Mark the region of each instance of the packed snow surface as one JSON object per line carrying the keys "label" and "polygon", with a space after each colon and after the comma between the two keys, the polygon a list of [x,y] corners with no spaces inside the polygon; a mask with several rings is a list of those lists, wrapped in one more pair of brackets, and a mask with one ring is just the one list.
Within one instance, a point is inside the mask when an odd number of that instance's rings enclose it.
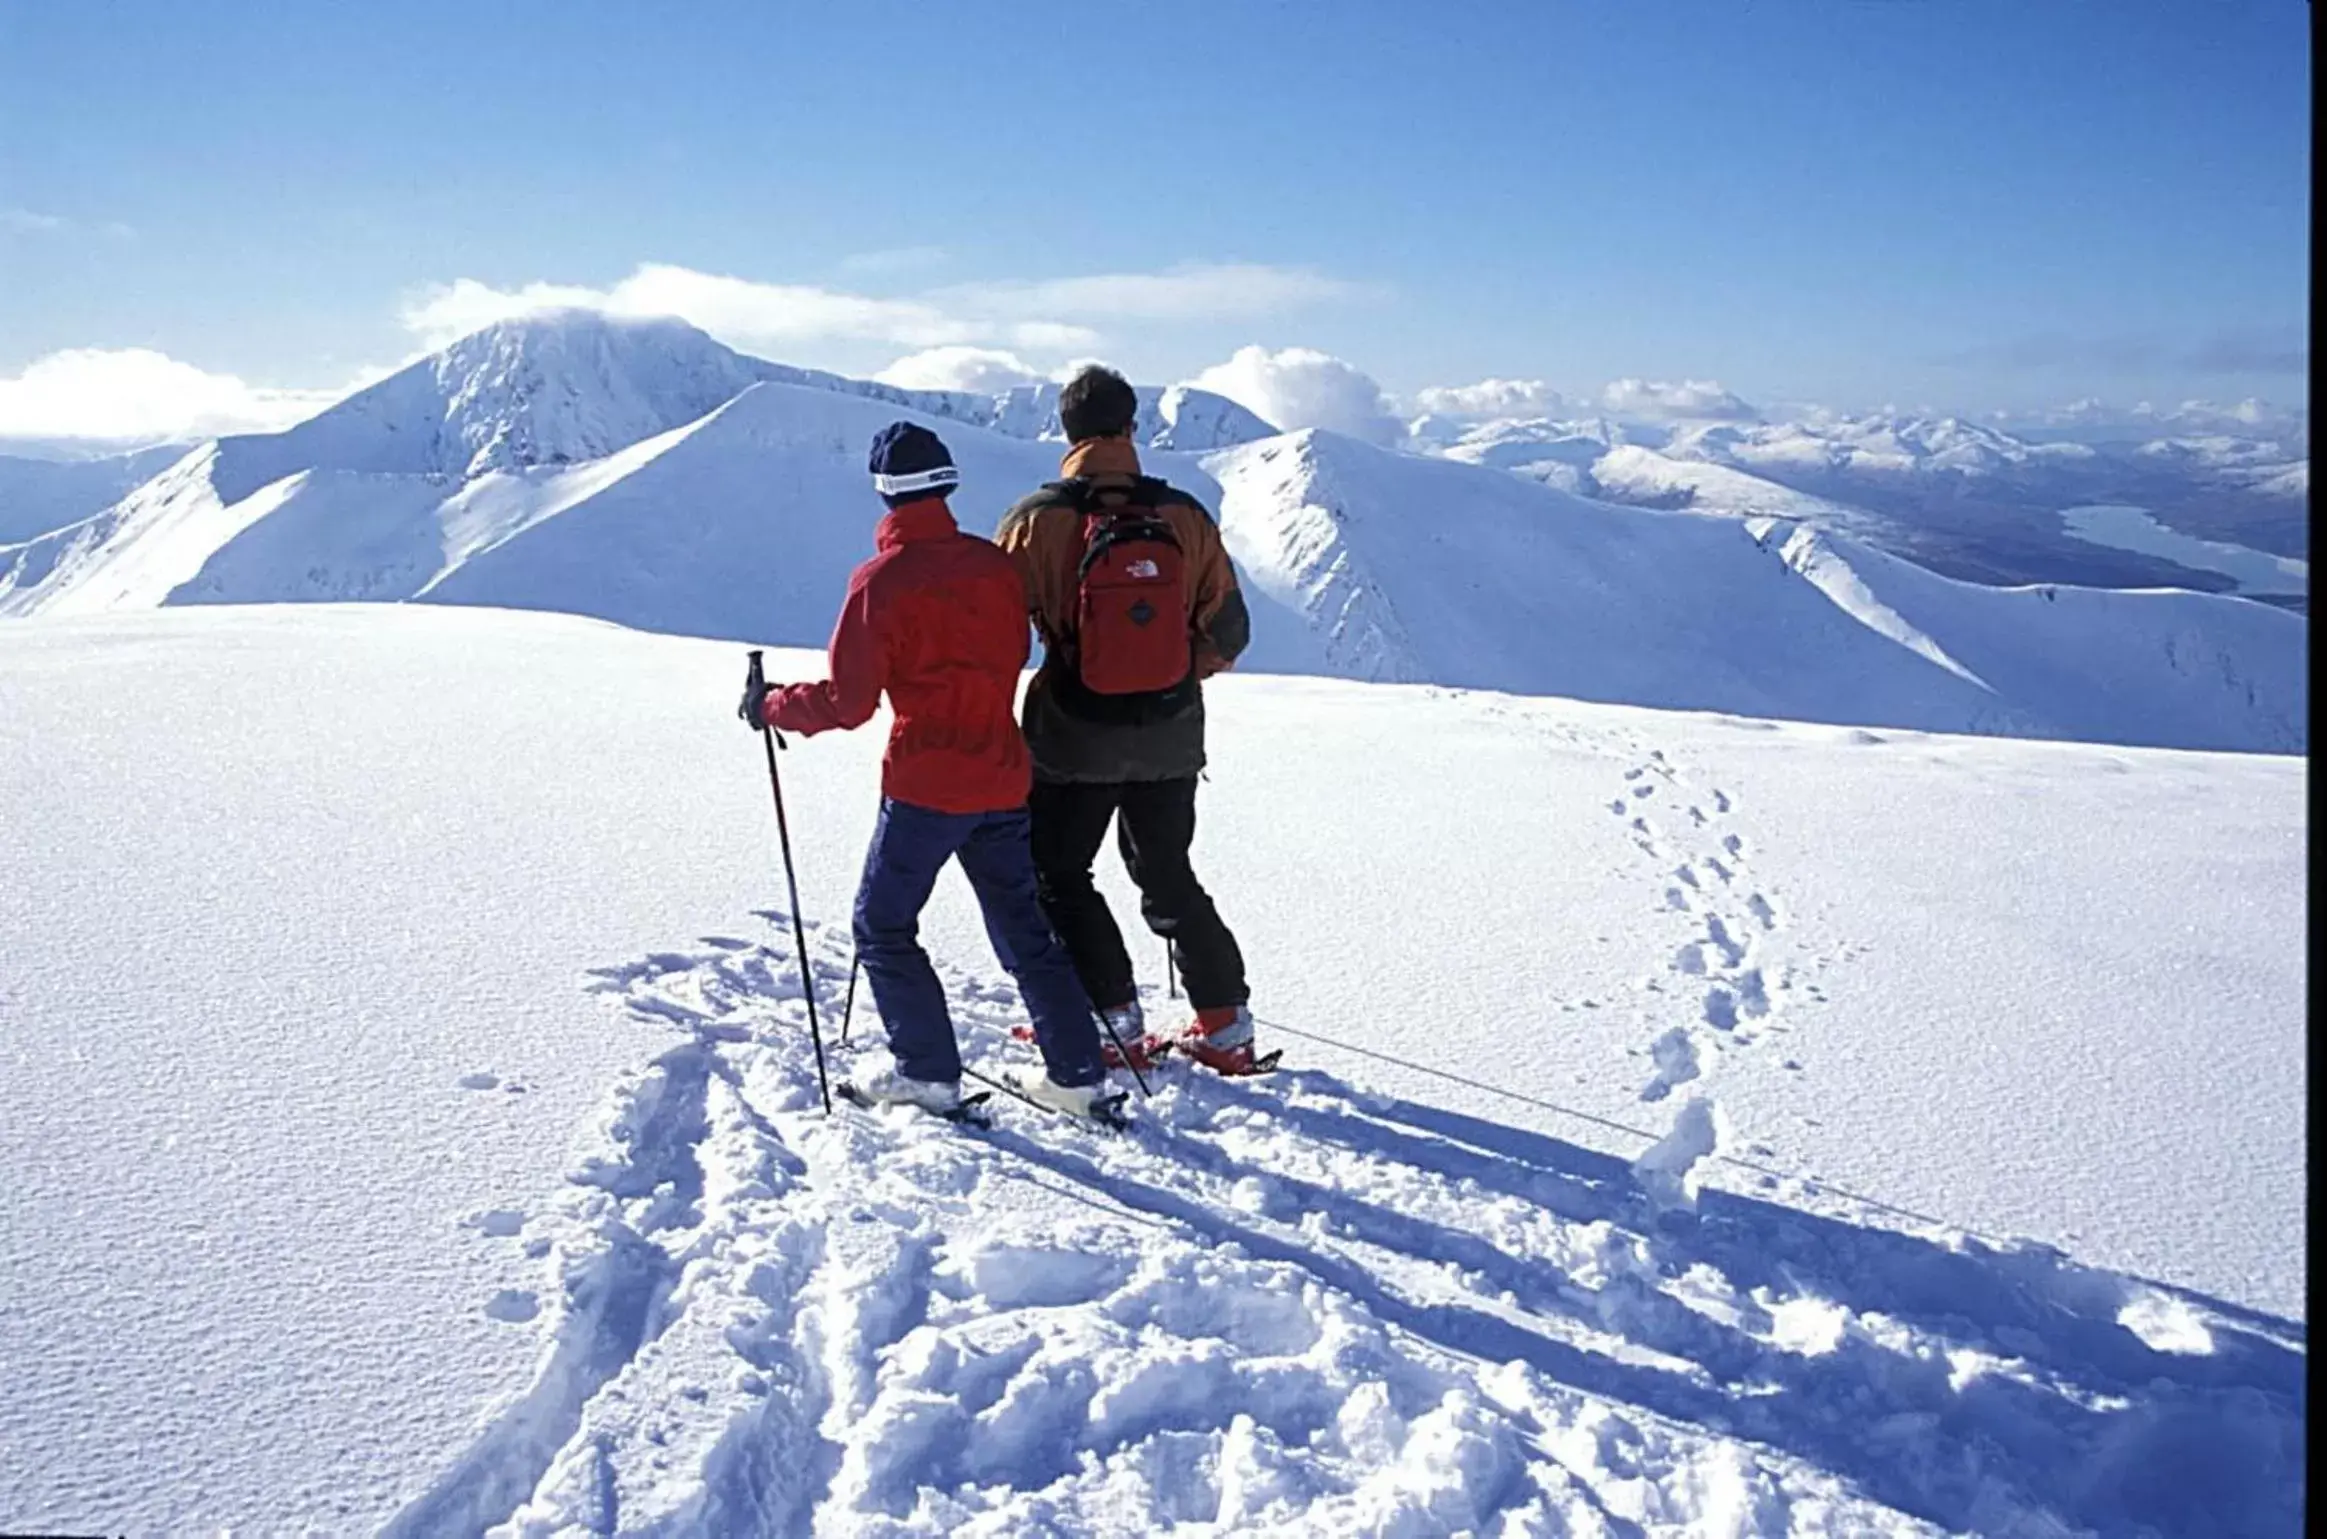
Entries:
{"label": "packed snow surface", "polygon": [[[8,1088],[0,1124],[0,1530],[1062,1534],[2292,1533],[2304,1500],[2304,766],[2301,760],[1937,736],[1311,678],[1218,680],[1199,865],[1245,943],[1278,1076],[1231,1083],[1167,1065],[1128,1137],[1075,1129],[1003,1100],[994,1132],[817,1108],[808,998],[842,1069],[869,1064],[866,1000],[837,1047],[850,962],[843,918],[873,814],[878,730],[796,744],[781,760],[811,950],[805,983],[792,952],[761,749],[733,723],[740,650],[565,617],[415,605],[180,609],[12,624],[0,640],[0,1056]],[[946,881],[924,927],[976,1064],[1009,1062],[1017,1007],[959,882]],[[816,672],[813,653],[774,652],[778,676]]]}

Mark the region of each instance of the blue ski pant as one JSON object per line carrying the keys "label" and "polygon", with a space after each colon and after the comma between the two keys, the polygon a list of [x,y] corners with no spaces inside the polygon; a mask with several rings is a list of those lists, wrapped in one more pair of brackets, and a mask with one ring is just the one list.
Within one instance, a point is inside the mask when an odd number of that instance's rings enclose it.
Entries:
{"label": "blue ski pant", "polygon": [[1026,809],[970,814],[945,813],[885,798],[857,893],[853,925],[858,954],[900,1072],[914,1079],[949,1082],[961,1079],[962,1065],[942,985],[918,939],[918,920],[948,859],[958,859],[980,905],[995,956],[1017,983],[1051,1079],[1066,1086],[1093,1085],[1105,1076],[1093,1007],[1068,953],[1041,908]]}

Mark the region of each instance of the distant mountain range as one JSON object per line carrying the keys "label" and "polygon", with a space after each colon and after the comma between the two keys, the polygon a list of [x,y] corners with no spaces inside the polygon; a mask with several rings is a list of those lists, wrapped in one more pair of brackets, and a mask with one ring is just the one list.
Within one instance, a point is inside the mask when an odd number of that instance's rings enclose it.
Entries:
{"label": "distant mountain range", "polygon": [[[1954,576],[1988,584],[2067,583],[2123,588],[2174,586],[2237,592],[2230,570],[2082,539],[2065,512],[2094,505],[2135,506],[2185,536],[2240,546],[2308,563],[2308,429],[2295,419],[2269,422],[2243,433],[2200,430],[2214,422],[2186,421],[2182,435],[2112,438],[2091,425],[2081,437],[2024,437],[1961,419],[1884,413],[1776,423],[1707,422],[1649,423],[1607,418],[1417,422],[1414,443],[1424,452],[1505,469],[1579,494],[1640,506],[1807,519]],[[2307,608],[2307,578],[2252,595],[2299,610]],[[2109,431],[2130,431],[2142,424],[2117,421]]]}
{"label": "distant mountain range", "polygon": [[[1406,453],[1316,431],[1284,434],[1218,395],[1146,389],[1139,435],[1151,465],[1211,504],[1254,598],[1256,643],[1246,667],[1850,724],[2283,752],[2307,746],[2307,622],[2261,604],[2196,592],[2114,592],[2068,586],[1980,587],[1899,559],[1900,517],[1796,482],[2018,478],[2085,457],[1956,423],[1833,426],[1820,437],[1738,424],[1657,429],[1611,420],[1474,424]],[[0,548],[0,615],[41,616],[200,603],[419,601],[570,611],[656,631],[818,646],[878,513],[862,460],[872,433],[902,415],[943,433],[965,473],[954,505],[968,527],[988,531],[1011,500],[1057,472],[1056,386],[986,396],[904,390],[750,359],[679,322],[621,322],[578,311],[490,327],[282,433],[228,437],[186,451],[87,517]],[[2222,453],[2206,472],[2258,476],[2271,462]]]}

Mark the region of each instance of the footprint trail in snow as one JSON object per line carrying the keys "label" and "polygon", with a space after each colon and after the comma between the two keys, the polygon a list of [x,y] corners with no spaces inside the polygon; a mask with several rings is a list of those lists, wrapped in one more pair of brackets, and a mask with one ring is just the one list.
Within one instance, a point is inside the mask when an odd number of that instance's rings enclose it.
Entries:
{"label": "footprint trail in snow", "polygon": [[[1623,774],[1624,794],[1610,806],[1625,818],[1633,846],[1655,864],[1662,902],[1650,908],[1686,917],[1688,935],[1673,951],[1658,989],[1692,1000],[1689,1020],[1664,1026],[1645,1051],[1653,1070],[1640,1092],[1641,1101],[1662,1102],[1681,1086],[1707,1079],[1722,1055],[1750,1047],[1777,1024],[1775,994],[1791,989],[1790,973],[1772,956],[1772,945],[1786,920],[1778,897],[1752,877],[1749,838],[1733,826],[1738,800],[1725,789],[1698,790],[1662,750],[1650,750]],[[1660,804],[1675,813],[1661,825],[1635,809]]]}
{"label": "footprint trail in snow", "polygon": [[[819,1111],[800,978],[782,942],[716,939],[606,969],[591,983],[665,1046],[609,1097],[558,1192],[469,1216],[478,1243],[523,1245],[543,1270],[528,1299],[479,1301],[543,1343],[534,1379],[401,1515],[391,1533],[760,1532],[773,1534],[1479,1534],[2130,1530],[2136,1517],[2164,1534],[2291,1531],[2301,1507],[2301,1332],[2029,1247],[2003,1248],[1708,1190],[1682,1225],[1661,1216],[1624,1159],[1295,1067],[1263,1081],[1166,1068],[1128,1136],[1004,1109],[992,1132],[968,1132],[910,1115]],[[971,1061],[1025,1050],[1008,1042],[1017,1002],[1006,981],[948,978]],[[1734,987],[1751,954],[1747,894],[1693,912],[1723,917],[1748,953],[1732,960],[1707,929],[1706,973]],[[845,937],[820,937],[811,976],[830,1041],[848,971]],[[1696,1038],[1659,1043],[1658,1069],[1679,1076]]]}

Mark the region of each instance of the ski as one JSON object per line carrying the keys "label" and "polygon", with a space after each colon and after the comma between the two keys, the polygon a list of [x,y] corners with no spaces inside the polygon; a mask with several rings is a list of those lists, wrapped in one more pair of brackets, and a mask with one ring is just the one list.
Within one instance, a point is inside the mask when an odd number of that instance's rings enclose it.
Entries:
{"label": "ski", "polygon": [[990,1091],[980,1091],[964,1096],[950,1109],[939,1111],[907,1101],[888,1102],[876,1101],[851,1081],[841,1080],[832,1085],[835,1096],[863,1110],[874,1112],[891,1105],[903,1106],[946,1122],[983,1129],[993,1127],[992,1115],[986,1104],[992,1099]]}
{"label": "ski", "polygon": [[[1220,1070],[1188,1050],[1184,1040],[1159,1037],[1149,1033],[1128,1044],[1131,1050],[1128,1058],[1116,1050],[1112,1042],[1102,1043],[1102,1057],[1109,1069],[1120,1070],[1131,1066],[1143,1071],[1154,1069],[1168,1059],[1175,1058],[1195,1064],[1223,1078],[1255,1077],[1274,1073],[1280,1068],[1283,1050],[1278,1048],[1258,1057],[1249,1070]],[[1013,1040],[1031,1044],[1037,1040],[1030,1026],[1020,1024],[1010,1028]]]}
{"label": "ski", "polygon": [[1251,1068],[1233,1073],[1215,1070],[1224,1077],[1235,1078],[1267,1075],[1276,1072],[1280,1066],[1283,1050],[1277,1049],[1256,1057]]}
{"label": "ski", "polygon": [[1283,1055],[1283,1049],[1273,1050],[1254,1059],[1248,1068],[1224,1068],[1205,1059],[1199,1051],[1184,1040],[1178,1044],[1178,1056],[1183,1060],[1205,1070],[1218,1077],[1230,1079],[1263,1076],[1277,1072]]}
{"label": "ski", "polygon": [[1128,1092],[1117,1092],[1097,1099],[1088,1118],[1043,1103],[1002,1079],[965,1067],[964,1074],[1027,1105],[1051,1115],[1076,1121],[1086,1121],[1115,1132],[1127,1132],[1133,1124],[1123,1109],[1128,1101]]}

